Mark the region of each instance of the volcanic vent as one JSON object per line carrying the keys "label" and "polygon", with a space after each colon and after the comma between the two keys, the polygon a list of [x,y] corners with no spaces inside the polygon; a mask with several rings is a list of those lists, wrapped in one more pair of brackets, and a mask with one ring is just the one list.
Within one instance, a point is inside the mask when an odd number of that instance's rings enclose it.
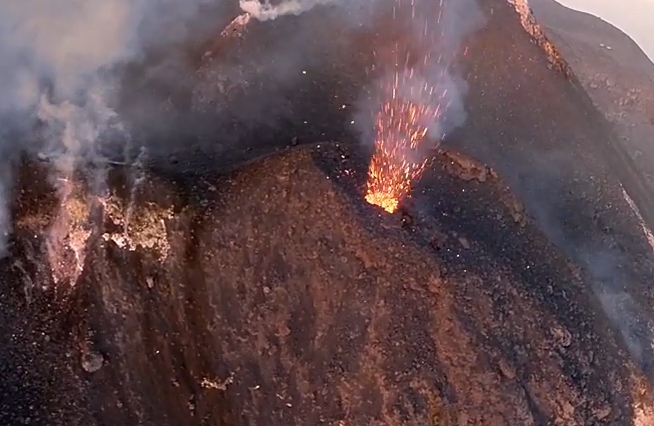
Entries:
{"label": "volcanic vent", "polygon": [[[640,407],[640,376],[595,310],[579,276],[531,224],[519,204],[490,170],[456,152],[442,151],[422,180],[436,190],[413,200],[436,206],[437,216],[417,207],[405,207],[402,214],[390,216],[360,199],[366,176],[366,156],[336,144],[321,144],[266,158],[222,178],[206,176],[188,187],[148,175],[133,200],[134,214],[165,225],[166,257],[153,246],[129,247],[109,238],[97,238],[88,247],[83,273],[65,300],[68,311],[39,324],[40,331],[70,355],[47,363],[62,376],[52,383],[33,376],[26,381],[13,381],[17,394],[37,398],[48,414],[71,425],[92,417],[101,423],[190,424],[398,424],[537,424],[545,419],[568,425],[620,418]],[[17,206],[18,229],[11,262],[21,261],[28,272],[41,262],[22,255],[47,208],[33,208],[39,199],[24,195]],[[26,321],[37,321],[48,305],[20,303],[28,276],[8,263],[3,274],[13,290],[6,293]],[[73,360],[91,353],[103,360],[89,376]],[[45,398],[51,391],[87,397],[63,406],[64,399]],[[131,198],[120,190],[120,169],[114,172],[116,204]],[[20,351],[9,351],[7,360],[23,362]],[[46,351],[33,354],[35,363],[45,363]],[[111,234],[117,225],[107,220],[103,234]],[[20,325],[5,321],[5,329]]]}
{"label": "volcanic vent", "polygon": [[[53,278],[47,259],[47,235],[63,212],[41,166],[28,161],[21,168],[13,211],[15,227],[8,257],[1,262],[0,320],[0,424],[289,425],[538,425],[651,425],[651,340],[645,330],[650,294],[639,282],[651,282],[645,255],[650,250],[622,190],[639,206],[648,198],[622,156],[607,156],[612,134],[580,90],[557,71],[524,31],[512,5],[500,0],[480,1],[488,25],[465,42],[459,70],[468,84],[466,125],[409,167],[410,176],[380,209],[364,200],[371,190],[369,164],[399,164],[372,160],[355,144],[326,143],[297,147],[255,160],[255,155],[272,150],[268,139],[246,138],[221,145],[220,155],[209,155],[198,142],[202,160],[188,155],[180,164],[201,164],[200,172],[185,171],[183,166],[143,170],[136,186],[128,168],[109,169],[106,196],[99,197],[71,177],[70,208],[65,226],[83,230],[84,250],[79,256],[64,255],[63,272]],[[363,28],[355,45],[342,42],[344,32],[325,31],[326,45],[348,46],[329,58],[347,66],[326,68],[280,97],[290,118],[271,142],[286,144],[304,128],[303,141],[327,128],[342,134],[340,108],[371,82],[363,62],[376,54],[383,36],[369,36]],[[221,46],[234,42],[233,60],[269,38],[262,21],[231,26],[241,38],[221,36]],[[240,105],[249,108],[271,81],[255,78],[245,84]],[[420,104],[401,104],[399,121],[382,119],[380,129],[414,115]],[[226,157],[250,160],[230,173],[206,165],[227,163]],[[299,19],[278,22],[273,29],[297,28]],[[631,177],[621,186],[614,176],[615,169]],[[614,262],[629,268],[624,277],[611,268]],[[75,285],[61,285],[72,270]],[[272,135],[264,125],[251,134]],[[74,250],[68,233],[60,242]],[[419,139],[425,129],[408,126]],[[315,13],[311,26],[327,16]],[[395,81],[408,77],[402,68]]]}

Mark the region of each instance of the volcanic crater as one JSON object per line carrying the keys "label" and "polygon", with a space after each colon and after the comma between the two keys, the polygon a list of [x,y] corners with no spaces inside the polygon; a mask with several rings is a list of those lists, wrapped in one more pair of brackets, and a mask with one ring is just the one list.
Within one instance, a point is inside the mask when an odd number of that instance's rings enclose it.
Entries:
{"label": "volcanic crater", "polygon": [[[3,288],[0,292],[0,424],[133,425],[646,425],[654,423],[651,387],[653,360],[647,310],[654,305],[648,285],[654,275],[649,259],[653,253],[641,229],[652,219],[651,192],[618,143],[614,132],[567,67],[554,68],[542,41],[534,43],[533,18],[503,0],[479,1],[488,22],[468,40],[460,68],[467,82],[467,122],[432,153],[426,169],[396,213],[390,214],[364,201],[370,151],[343,128],[337,101],[326,101],[325,92],[344,93],[368,83],[363,67],[336,67],[309,85],[317,90],[286,99],[289,121],[269,138],[246,140],[203,155],[201,142],[179,161],[166,163],[160,157],[142,170],[118,166],[108,168],[108,194],[92,197],[84,180],[74,180],[78,195],[89,207],[85,218],[89,232],[80,273],[74,280],[56,280],[47,256],[47,236],[61,208],[48,176],[49,164],[27,158],[18,166],[9,253],[0,263]],[[310,131],[301,125],[304,111],[311,111],[319,127]],[[338,141],[316,143],[323,127],[339,135]],[[623,196],[625,189],[642,212],[640,220]],[[304,16],[280,23],[271,32],[296,25]],[[262,23],[242,38],[267,31]],[[322,15],[310,11],[305,16],[317,22]],[[228,43],[257,43],[234,37]],[[265,124],[250,136],[267,134]],[[365,45],[357,61],[371,54]],[[341,51],[341,65],[352,55]]]}

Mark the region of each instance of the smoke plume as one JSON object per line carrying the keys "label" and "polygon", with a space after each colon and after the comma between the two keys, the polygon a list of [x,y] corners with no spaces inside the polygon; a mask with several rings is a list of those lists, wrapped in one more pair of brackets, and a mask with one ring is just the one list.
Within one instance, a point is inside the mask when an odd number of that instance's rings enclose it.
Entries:
{"label": "smoke plume", "polygon": [[[411,85],[424,83],[438,88],[447,98],[448,113],[441,120],[428,124],[435,140],[464,120],[461,97],[464,86],[452,73],[450,67],[463,39],[480,21],[476,8],[469,8],[469,0],[438,2],[419,0],[413,10],[405,0],[290,0],[278,2],[237,0],[9,0],[0,4],[0,80],[4,88],[0,98],[0,145],[3,155],[0,207],[0,235],[7,235],[10,223],[6,198],[11,192],[10,163],[17,153],[26,151],[50,159],[55,169],[53,184],[78,172],[91,173],[98,190],[102,190],[103,170],[98,165],[107,164],[107,155],[122,151],[133,140],[148,141],[148,148],[173,151],[182,148],[165,146],[161,136],[202,140],[216,134],[217,127],[224,127],[222,137],[226,144],[241,139],[232,121],[253,122],[272,127],[276,121],[288,119],[277,94],[281,87],[291,88],[308,64],[316,69],[324,67],[325,55],[316,53],[315,46],[303,46],[309,32],[317,29],[308,25],[295,25],[296,34],[277,28],[278,39],[264,41],[267,49],[240,53],[237,60],[217,64],[211,78],[221,90],[212,93],[198,83],[199,79],[174,52],[176,46],[195,43],[216,36],[216,30],[238,14],[238,6],[254,20],[269,21],[283,15],[296,15],[325,6],[332,22],[325,24],[324,38],[332,31],[377,24],[375,18],[387,12],[386,6],[395,4],[397,13],[393,20],[411,34],[390,57],[380,53],[378,68],[389,72],[406,66],[405,54],[417,78],[404,82],[400,90],[407,96],[418,95]],[[124,74],[131,64],[146,61],[153,52],[162,52],[171,60],[145,70],[141,80],[163,81],[171,92],[201,90],[218,101],[219,107],[209,98],[206,116],[194,117],[196,110],[186,109],[175,120],[164,119],[166,94],[160,96],[147,86],[126,89]],[[266,84],[266,89],[235,106],[227,101],[222,87],[230,85],[229,75],[252,73],[233,78],[247,82],[243,87]],[[428,103],[442,103],[442,99],[420,99]],[[188,126],[180,130],[179,122]]]}
{"label": "smoke plume", "polygon": [[[148,143],[148,149],[173,151],[178,148],[159,142],[163,136],[179,140],[173,144],[181,145],[179,136],[200,140],[216,133],[216,127],[224,127],[226,136],[234,127],[230,120],[271,123],[282,118],[281,108],[271,109],[264,115],[252,105],[268,105],[275,96],[251,95],[262,99],[248,100],[249,105],[224,111],[213,103],[226,103],[224,91],[208,92],[210,120],[185,106],[174,105],[169,117],[166,100],[171,94],[206,89],[198,83],[200,79],[179,46],[195,46],[217,36],[216,32],[239,12],[239,7],[255,20],[269,21],[283,15],[298,15],[322,5],[337,5],[340,11],[331,10],[332,26],[356,26],[372,21],[361,10],[387,0],[292,0],[277,2],[245,0],[151,0],[8,0],[0,3],[0,82],[3,88],[0,98],[0,149],[2,153],[0,192],[0,247],[4,247],[4,241],[10,228],[7,198],[11,192],[11,160],[23,151],[49,159],[55,170],[52,180],[55,184],[77,172],[92,173],[92,179],[102,186],[102,165],[107,163],[107,156],[122,152],[131,141]],[[313,28],[297,24],[294,35],[279,29],[280,39],[261,41],[265,49],[257,48],[252,52],[240,52],[238,58],[212,65],[216,71],[210,80],[221,85],[238,71],[253,74],[236,77],[247,85],[262,85],[259,79],[266,82],[266,91],[275,92],[281,86],[288,87],[306,65],[324,61],[312,48],[301,44]],[[138,68],[136,77],[124,77],[131,71],[157,56],[155,64]],[[240,134],[230,134],[223,139],[240,140]]]}
{"label": "smoke plume", "polygon": [[122,135],[117,139],[123,143],[126,139],[120,116],[114,108],[118,82],[114,70],[123,65],[141,58],[147,50],[189,37],[192,33],[187,23],[197,20],[203,10],[215,2],[208,0],[175,1],[166,0],[9,0],[0,3],[0,82],[3,88],[0,99],[0,143],[3,153],[3,173],[0,191],[0,233],[4,238],[0,243],[3,248],[10,225],[6,197],[10,192],[10,161],[20,152],[26,151],[51,160],[56,170],[53,182],[71,175],[86,162],[102,162],[103,144],[107,144],[107,135]]}
{"label": "smoke plume", "polygon": [[240,0],[239,3],[241,9],[246,13],[260,21],[264,21],[273,20],[280,16],[289,15],[299,15],[310,10],[319,5],[326,5],[335,4],[339,2],[343,2],[343,0],[287,0],[275,5],[271,4],[268,0],[258,1],[260,0]]}

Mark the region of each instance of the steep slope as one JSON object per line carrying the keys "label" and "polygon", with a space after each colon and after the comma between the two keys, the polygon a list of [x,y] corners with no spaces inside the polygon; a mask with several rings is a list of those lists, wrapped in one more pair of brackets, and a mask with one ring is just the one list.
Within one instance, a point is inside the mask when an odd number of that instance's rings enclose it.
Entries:
{"label": "steep slope", "polygon": [[[57,373],[53,382],[44,373],[22,377],[15,369],[10,375],[14,397],[32,395],[43,411],[35,412],[22,405],[2,413],[5,425],[30,416],[32,424],[264,424],[268,425],[345,424],[397,425],[450,424],[631,424],[642,408],[643,379],[613,333],[574,267],[541,235],[493,172],[452,151],[439,154],[427,179],[439,190],[429,196],[441,215],[432,217],[416,206],[390,217],[362,202],[357,186],[362,157],[334,144],[291,150],[259,161],[222,179],[206,177],[188,189],[150,176],[133,201],[134,222],[151,217],[148,235],[158,235],[155,224],[163,220],[167,232],[152,247],[122,248],[114,242],[139,237],[114,226],[119,209],[108,215],[103,232],[123,238],[97,236],[87,255],[85,270],[72,291],[58,297],[67,309],[43,321],[37,306],[20,304],[29,271],[37,270],[40,260],[22,256],[48,209],[28,209],[39,199],[25,191],[18,205],[29,214],[18,219],[27,225],[17,232],[13,263],[20,259],[24,269],[3,267],[4,281],[13,284],[13,303],[3,310],[3,325],[27,341],[35,335],[17,332],[32,320],[42,326],[48,338],[31,358],[17,350],[3,360],[26,367],[47,365]],[[68,354],[52,360],[51,347],[63,347]],[[108,205],[124,204],[119,190],[111,196]],[[23,320],[16,324],[6,315],[18,309]]]}
{"label": "steep slope", "polygon": [[[348,141],[358,140],[343,123],[352,119],[349,109],[368,82],[372,52],[399,37],[389,25],[342,30],[337,14],[318,12],[256,26],[241,39],[222,40],[199,64],[199,83],[174,95],[148,72],[127,84],[122,113],[134,118],[135,137],[138,141],[139,93],[150,93],[156,121],[167,124],[146,143],[154,155],[152,167],[142,185],[133,188],[121,170],[111,172],[112,199],[93,213],[95,225],[79,280],[54,284],[45,258],[43,236],[57,206],[40,165],[24,164],[16,190],[11,255],[1,263],[2,277],[0,419],[2,424],[280,424],[485,424],[640,425],[651,423],[652,335],[652,249],[642,228],[654,222],[650,192],[612,130],[574,75],[563,71],[524,28],[526,20],[513,5],[499,0],[480,1],[487,24],[464,42],[459,70],[467,82],[467,123],[448,139],[401,215],[388,216],[363,203],[361,181],[367,163],[356,144],[301,147],[257,161],[226,175],[225,167],[288,146],[296,135],[301,142],[319,140],[321,134]],[[247,61],[252,47],[262,52],[300,28],[315,29],[305,45],[322,53],[300,82],[291,79],[282,84],[270,77],[270,56]],[[221,60],[229,65],[234,82],[246,85],[230,93],[227,82],[218,80]],[[170,141],[185,142],[183,150],[173,150]],[[288,68],[295,73],[304,62],[300,60]]]}
{"label": "steep slope", "polygon": [[610,24],[590,15],[571,10],[551,0],[538,0],[531,2],[535,14],[583,84],[595,104],[613,124],[630,155],[646,177],[650,186],[654,184],[654,170],[651,166],[654,158],[651,142],[654,138],[654,65],[634,42],[624,33]]}
{"label": "steep slope", "polygon": [[[595,107],[577,78],[552,69],[550,61],[541,44],[529,42],[531,37],[522,27],[525,20],[514,19],[519,15],[511,6],[485,2],[486,16],[493,16],[482,31],[471,38],[464,66],[469,87],[466,103],[470,119],[459,133],[447,143],[458,147],[496,169],[507,181],[543,232],[576,263],[591,274],[594,290],[603,303],[605,311],[620,330],[644,369],[652,376],[651,331],[648,325],[654,307],[649,284],[652,278],[652,248],[645,232],[652,223],[652,197],[648,186],[620,143],[610,124]],[[638,213],[631,211],[637,205]]]}

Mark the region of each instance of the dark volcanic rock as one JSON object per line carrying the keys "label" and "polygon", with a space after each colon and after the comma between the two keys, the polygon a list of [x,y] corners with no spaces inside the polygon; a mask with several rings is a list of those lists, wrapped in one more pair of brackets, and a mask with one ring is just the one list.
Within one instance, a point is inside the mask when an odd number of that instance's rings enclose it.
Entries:
{"label": "dark volcanic rock", "polygon": [[650,142],[654,137],[654,65],[634,41],[621,31],[608,23],[588,14],[569,9],[552,0],[531,1],[536,16],[546,32],[557,46],[583,84],[595,104],[615,126],[627,150],[634,161],[643,172],[650,186],[654,185],[654,153]]}
{"label": "dark volcanic rock", "polygon": [[646,236],[654,221],[652,192],[643,175],[629,157],[613,128],[596,108],[576,76],[560,72],[551,66],[552,60],[539,42],[524,30],[525,20],[511,5],[488,1],[482,3],[487,16],[492,16],[485,28],[469,39],[468,54],[462,63],[469,86],[466,102],[469,119],[456,135],[445,143],[457,147],[495,169],[504,178],[543,232],[591,277],[589,281],[608,315],[621,331],[635,358],[649,376],[653,378],[651,314],[654,304],[650,284],[653,278],[652,247]]}
{"label": "dark volcanic rock", "polygon": [[[417,187],[412,201],[397,216],[388,216],[362,202],[361,177],[367,161],[356,150],[332,145],[301,147],[256,161],[228,175],[222,168],[286,146],[292,141],[313,142],[324,134],[350,141],[344,122],[352,117],[342,106],[353,104],[368,81],[372,51],[393,43],[397,35],[386,27],[339,31],[337,16],[314,13],[255,26],[244,38],[218,42],[218,54],[198,63],[200,84],[172,96],[147,71],[125,88],[133,98],[150,91],[161,109],[153,139],[167,133],[185,149],[172,152],[165,139],[153,158],[163,158],[138,186],[126,171],[111,172],[112,196],[96,209],[82,275],[73,283],[54,283],[44,252],[44,233],[57,209],[42,169],[28,162],[18,179],[10,256],[2,260],[0,302],[0,424],[147,425],[392,425],[396,424],[521,425],[652,425],[651,382],[654,375],[650,310],[654,307],[652,249],[642,231],[654,222],[653,197],[643,178],[573,73],[551,57],[553,52],[512,4],[497,0],[480,1],[487,25],[467,39],[457,69],[468,83],[466,95],[467,123],[449,139]],[[324,54],[308,68],[306,80],[281,83],[269,78],[266,56],[246,56],[250,45],[259,54],[299,28],[317,29],[305,45]],[[213,73],[212,63],[227,63],[235,75],[252,69],[235,93]],[[144,103],[131,103],[128,95],[120,112],[137,120]],[[642,217],[636,214],[625,194],[632,197]],[[280,112],[270,118],[262,110]]]}
{"label": "dark volcanic rock", "polygon": [[[17,424],[18,417],[31,417],[31,424],[177,424],[272,425],[347,424],[412,425],[439,424],[630,424],[642,379],[569,261],[559,255],[527,218],[519,218],[520,206],[492,173],[470,180],[470,160],[457,153],[439,153],[427,179],[438,187],[438,216],[426,215],[418,206],[408,206],[403,213],[392,217],[364,203],[359,193],[357,171],[365,164],[357,154],[329,144],[298,149],[259,161],[224,178],[205,178],[188,187],[149,176],[134,199],[133,215],[152,228],[140,228],[155,242],[149,246],[128,231],[121,239],[91,237],[83,274],[72,289],[52,289],[27,306],[23,290],[43,261],[23,255],[28,247],[38,247],[39,219],[18,216],[18,223],[32,224],[17,229],[11,260],[4,263],[3,281],[12,287],[2,293],[13,300],[3,308],[3,329],[23,345],[3,351],[2,365],[22,366],[7,371],[2,401],[27,400],[39,410],[6,405],[0,413],[4,424]],[[104,233],[111,234],[117,213],[108,207]],[[37,201],[26,195],[19,200],[20,211]],[[50,334],[48,342],[29,331],[34,327]],[[132,238],[135,250],[114,243]],[[107,205],[123,198],[118,188]],[[40,350],[27,351],[33,338]],[[48,215],[39,209],[28,215]],[[24,269],[10,266],[20,260]]]}

